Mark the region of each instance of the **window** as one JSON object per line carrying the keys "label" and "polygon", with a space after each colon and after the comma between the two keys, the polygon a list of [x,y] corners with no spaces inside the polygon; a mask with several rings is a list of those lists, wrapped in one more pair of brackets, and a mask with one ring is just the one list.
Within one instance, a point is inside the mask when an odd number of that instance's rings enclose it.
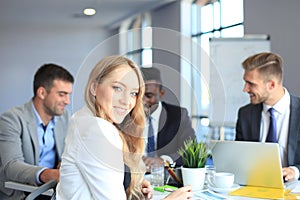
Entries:
{"label": "window", "polygon": [[244,33],[243,18],[243,0],[220,0],[205,6],[200,6],[196,4],[192,4],[192,22],[193,26],[192,31],[192,38],[196,38],[196,41],[200,43],[202,48],[207,52],[209,52],[209,38],[214,37],[243,37]]}
{"label": "window", "polygon": [[[192,91],[196,97],[191,97],[191,109],[193,120],[193,124],[197,132],[203,133],[203,124],[200,122],[207,117],[209,113],[210,102],[209,85],[209,61],[210,63],[209,54],[209,39],[215,37],[215,38],[226,37],[244,37],[243,12],[243,0],[211,0],[212,3],[203,6],[194,1],[190,8],[191,18],[190,26],[185,26],[190,29],[190,34],[192,38],[193,44],[191,49],[191,53],[193,62],[192,70],[187,68],[186,66],[181,68],[183,75],[187,71],[191,72],[192,81]],[[220,127],[213,127],[209,130],[212,131],[209,136],[213,139],[218,139]],[[225,134],[225,139],[234,139],[235,133],[232,129],[225,127],[227,131]],[[183,11],[183,13],[188,11]]]}
{"label": "window", "polygon": [[[210,102],[209,85],[209,39],[215,37],[243,37],[244,33],[243,16],[243,0],[206,0],[212,2],[204,6],[196,3],[200,1],[181,0],[181,34],[187,36],[184,40],[181,40],[181,53],[183,56],[181,62],[180,74],[182,79],[180,81],[181,86],[180,91],[180,104],[187,108],[193,119],[193,125],[197,132],[204,132],[198,128],[207,127],[207,117],[209,113]],[[151,28],[151,16],[147,12],[137,17],[124,22],[120,28],[120,53],[126,55],[133,60],[140,66],[147,66],[151,65],[153,60],[152,43],[152,33],[155,30]],[[220,127],[214,128],[210,129],[216,132],[220,133]],[[233,138],[226,138],[229,134],[225,134],[225,140]],[[214,132],[212,135],[216,135]],[[226,131],[228,132],[225,126]]]}
{"label": "window", "polygon": [[133,60],[134,62],[140,66],[149,66],[152,62],[152,28],[150,27],[151,23],[151,19],[149,13],[145,13],[135,18],[124,21],[121,26],[119,31],[120,35],[120,53],[125,55],[129,58]]}

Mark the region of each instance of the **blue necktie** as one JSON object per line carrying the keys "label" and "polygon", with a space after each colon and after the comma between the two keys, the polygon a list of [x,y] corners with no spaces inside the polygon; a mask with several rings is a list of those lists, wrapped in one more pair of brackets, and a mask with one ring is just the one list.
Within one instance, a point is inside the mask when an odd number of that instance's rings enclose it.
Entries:
{"label": "blue necktie", "polygon": [[147,151],[149,157],[154,157],[155,145],[154,131],[153,128],[152,121],[151,117],[147,118],[149,119],[148,136]]}
{"label": "blue necktie", "polygon": [[268,133],[266,140],[266,142],[271,142],[276,143],[277,141],[277,133],[276,120],[274,114],[274,110],[275,109],[271,108],[268,110],[270,113],[270,123]]}

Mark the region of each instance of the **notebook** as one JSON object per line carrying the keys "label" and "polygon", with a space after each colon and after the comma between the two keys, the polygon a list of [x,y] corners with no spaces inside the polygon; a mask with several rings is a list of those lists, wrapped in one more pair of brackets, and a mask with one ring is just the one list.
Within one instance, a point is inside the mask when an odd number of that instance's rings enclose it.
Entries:
{"label": "notebook", "polygon": [[226,172],[230,172],[235,174],[235,183],[242,185],[252,186],[259,187],[266,187],[282,189],[284,188],[284,185],[282,172],[280,155],[279,146],[277,143],[270,143],[235,141],[216,141],[216,142],[212,149],[212,155],[214,164],[217,172],[221,171]]}

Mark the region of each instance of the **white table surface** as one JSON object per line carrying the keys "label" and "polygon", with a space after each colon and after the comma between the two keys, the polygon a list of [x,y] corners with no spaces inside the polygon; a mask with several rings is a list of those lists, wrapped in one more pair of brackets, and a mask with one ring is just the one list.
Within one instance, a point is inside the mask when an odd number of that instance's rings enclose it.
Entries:
{"label": "white table surface", "polygon": [[[5,187],[8,188],[24,191],[31,192],[35,189],[37,188],[37,187],[19,183],[8,181],[9,182],[5,182]],[[226,194],[219,194],[209,190],[212,193],[221,197],[223,197],[223,199],[234,200],[264,200],[262,199],[255,198],[236,196],[230,196]],[[153,200],[160,200],[162,199],[169,194],[168,192],[164,192],[164,193],[156,191],[154,191],[154,195]],[[287,186],[287,189],[293,189],[296,187],[298,187],[300,191],[300,181],[297,181]],[[201,198],[196,194],[198,193],[194,193],[194,195],[193,200],[197,200],[202,199],[200,200],[204,200],[206,199]],[[42,194],[46,195],[51,196],[53,192],[53,190],[51,189]],[[209,199],[206,200],[214,200],[213,199],[213,198]]]}
{"label": "white table surface", "polygon": [[[220,194],[205,188],[203,191],[207,190],[211,193],[216,195],[224,199],[229,200],[264,200],[266,199],[256,198],[247,197],[237,196],[233,196],[226,194]],[[167,192],[161,193],[163,192],[154,191],[154,195],[153,200],[160,200],[164,198],[164,197],[168,195],[168,193]],[[296,181],[291,184],[287,185],[286,189],[290,189],[292,190],[297,187],[300,191],[300,181]],[[194,193],[194,195],[193,200],[213,200],[218,198],[210,198],[204,199],[202,196],[201,198],[196,194],[198,193]]]}

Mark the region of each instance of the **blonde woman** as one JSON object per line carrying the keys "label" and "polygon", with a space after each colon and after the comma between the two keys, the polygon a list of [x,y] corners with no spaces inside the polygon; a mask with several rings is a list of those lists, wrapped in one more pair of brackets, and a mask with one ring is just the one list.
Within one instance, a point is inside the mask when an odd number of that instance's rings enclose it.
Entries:
{"label": "blonde woman", "polygon": [[[60,181],[57,187],[57,199],[116,199],[120,200],[124,199],[148,199],[152,197],[153,191],[148,181],[143,180],[145,169],[142,159],[144,148],[144,141],[142,137],[145,120],[142,99],[144,92],[144,82],[139,68],[130,60],[122,56],[109,56],[102,59],[91,71],[85,91],[85,97],[86,105],[80,110],[73,115],[66,140],[65,150],[62,156],[62,162],[60,170]],[[124,178],[124,174],[129,174],[129,178]]]}

